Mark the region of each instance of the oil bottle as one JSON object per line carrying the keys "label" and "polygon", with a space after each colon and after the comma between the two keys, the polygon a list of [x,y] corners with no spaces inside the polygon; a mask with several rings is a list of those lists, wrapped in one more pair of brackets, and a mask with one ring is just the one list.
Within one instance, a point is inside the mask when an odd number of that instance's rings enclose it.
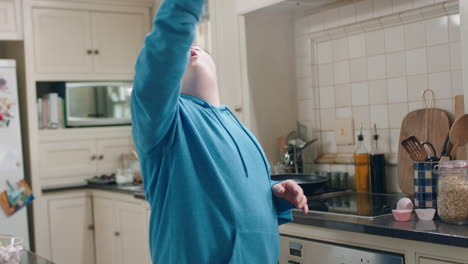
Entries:
{"label": "oil bottle", "polygon": [[373,139],[371,148],[370,163],[370,189],[372,193],[386,193],[386,185],[385,162],[385,155],[380,151],[378,143],[379,137],[377,130],[376,124],[374,124],[375,134],[374,132]]}
{"label": "oil bottle", "polygon": [[360,134],[358,136],[358,141],[355,153],[354,152],[355,174],[355,183],[357,192],[370,192],[369,175],[369,155],[367,150],[364,145],[364,137],[362,131],[362,124],[361,126]]}

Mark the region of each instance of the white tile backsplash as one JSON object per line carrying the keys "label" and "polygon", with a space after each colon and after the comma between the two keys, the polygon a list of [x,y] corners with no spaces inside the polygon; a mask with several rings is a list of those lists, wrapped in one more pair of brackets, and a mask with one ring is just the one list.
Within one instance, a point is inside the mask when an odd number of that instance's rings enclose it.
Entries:
{"label": "white tile backsplash", "polygon": [[427,54],[428,72],[431,73],[439,72],[444,71],[449,71],[451,67],[450,62],[450,46],[447,44],[442,44],[444,45],[440,45],[429,47],[427,49]]}
{"label": "white tile backsplash", "polygon": [[350,60],[349,64],[350,74],[350,78],[351,82],[356,82],[363,81],[367,80],[367,71],[368,73],[367,66],[367,59],[366,57],[363,57],[351,60]]}
{"label": "white tile backsplash", "polygon": [[450,44],[450,69],[453,70],[458,70],[462,69],[462,64],[461,55],[462,57],[461,50],[461,43],[459,42],[455,42]]}
{"label": "white tile backsplash", "polygon": [[364,34],[359,34],[351,36],[348,39],[349,44],[349,48],[350,58],[357,58],[362,57],[366,55],[366,51],[365,36]]}
{"label": "white tile backsplash", "polygon": [[369,81],[369,103],[372,105],[387,104],[388,102],[387,87],[387,81],[385,80],[376,80],[374,81]]}
{"label": "white tile backsplash", "polygon": [[368,69],[368,80],[384,79],[386,76],[386,59],[385,55],[379,55],[377,56],[367,57],[368,63],[367,61]]}
{"label": "white tile backsplash", "polygon": [[352,105],[354,106],[369,105],[369,92],[368,83],[366,82],[363,82],[359,83],[353,83],[351,84],[352,98]]}
{"label": "white tile backsplash", "polygon": [[335,106],[338,107],[347,107],[351,106],[352,102],[351,92],[351,88],[350,84],[342,84],[344,85],[339,85],[335,86]]}
{"label": "white tile backsplash", "polygon": [[405,47],[405,39],[404,30],[403,26],[395,26],[397,27],[386,28],[385,31],[385,46],[386,52],[394,52],[403,50]]}
{"label": "white tile backsplash", "polygon": [[386,63],[387,77],[390,78],[398,77],[407,75],[406,74],[406,60],[405,53],[403,52],[398,52],[396,53],[387,54],[386,57]]}
{"label": "white tile backsplash", "polygon": [[444,17],[440,17],[431,19],[426,21],[427,46],[428,45],[429,46],[446,43],[448,42],[448,19],[445,15]]}
{"label": "white tile backsplash", "polygon": [[388,106],[386,105],[372,105],[374,106],[370,106],[370,119],[371,127],[373,127],[375,123],[376,124],[378,128],[387,128],[389,127],[388,110]]}
{"label": "white tile backsplash", "polygon": [[428,88],[434,91],[435,95],[437,99],[449,99],[453,97],[452,93],[451,84],[451,74],[448,70],[447,72],[444,72],[429,74],[428,83]]}
{"label": "white tile backsplash", "polygon": [[[398,151],[401,122],[405,115],[410,111],[422,108],[421,94],[424,89],[429,88],[435,91],[437,107],[453,112],[453,96],[463,94],[460,37],[460,15],[454,15],[428,18],[422,21],[393,26],[386,24],[384,28],[374,27],[373,23],[387,23],[400,12],[433,4],[442,0],[360,0],[352,1],[296,21],[296,56],[300,73],[297,82],[297,94],[299,102],[299,117],[321,130],[319,146],[323,152],[335,152],[342,149],[336,149],[334,130],[334,119],[352,117],[357,132],[362,122],[367,145],[370,149],[371,130],[376,123],[380,136],[380,145],[383,152],[391,152],[393,158]],[[369,20],[362,28],[355,24],[333,30],[341,29],[349,34],[356,33],[345,37],[339,37],[335,34],[334,39],[320,42],[312,42],[313,48],[311,53],[309,38],[304,32],[312,32]],[[317,72],[313,77],[307,76],[306,68],[310,63],[317,64]],[[393,14],[381,20],[373,19]],[[321,88],[313,89],[314,83]],[[301,58],[310,57],[308,61]]]}
{"label": "white tile backsplash", "polygon": [[426,74],[423,74],[419,75],[415,75],[407,76],[408,101],[411,102],[416,101],[420,101],[422,92],[427,88],[428,88],[428,75]]}
{"label": "white tile backsplash", "polygon": [[318,82],[320,87],[326,86],[330,86],[334,84],[334,65],[331,63],[327,64],[322,64],[318,66],[318,78],[319,82]]}
{"label": "white tile backsplash", "polygon": [[320,88],[320,107],[323,108],[334,108],[335,106],[335,94],[334,87],[323,87],[325,88]]}
{"label": "white tile backsplash", "polygon": [[333,59],[332,46],[331,42],[329,41],[325,41],[327,42],[322,42],[317,44],[318,62],[318,64],[322,64],[331,63]]}
{"label": "white tile backsplash", "polygon": [[393,129],[399,129],[401,126],[402,121],[405,116],[408,112],[408,105],[405,101],[405,103],[391,104],[388,105],[389,119],[389,127]]}
{"label": "white tile backsplash", "polygon": [[427,59],[427,52],[426,48],[418,48],[420,49],[415,49],[406,51],[406,56],[407,74],[410,75],[427,73],[427,66],[428,68]]}
{"label": "white tile backsplash", "polygon": [[455,15],[451,15],[448,17],[449,25],[449,41],[452,42],[460,41],[461,40],[460,29],[460,15],[458,14],[453,14]]}
{"label": "white tile backsplash", "polygon": [[423,22],[414,22],[416,23],[407,24],[404,26],[405,36],[405,46],[407,50],[418,48],[425,47],[426,43],[426,34],[425,23]]}
{"label": "white tile backsplash", "polygon": [[406,102],[408,101],[407,94],[407,85],[405,76],[400,78],[395,78],[389,79],[387,80],[388,98],[388,102],[391,103],[397,103]]}
{"label": "white tile backsplash", "polygon": [[334,77],[335,81],[334,84],[342,84],[349,83],[350,78],[349,61],[342,61],[334,63]]}
{"label": "white tile backsplash", "polygon": [[373,31],[365,33],[366,47],[366,55],[369,56],[375,55],[382,54],[385,52],[385,36],[383,31],[381,30],[376,30],[378,31]]}
{"label": "white tile backsplash", "polygon": [[334,61],[339,61],[344,60],[349,58],[349,47],[348,43],[347,38],[339,38],[341,39],[336,39],[332,41],[332,43],[333,57]]}

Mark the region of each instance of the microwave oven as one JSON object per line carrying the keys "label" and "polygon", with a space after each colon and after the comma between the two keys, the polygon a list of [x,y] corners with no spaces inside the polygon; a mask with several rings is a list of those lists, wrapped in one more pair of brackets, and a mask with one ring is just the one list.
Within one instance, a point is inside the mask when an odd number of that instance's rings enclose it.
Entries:
{"label": "microwave oven", "polygon": [[99,126],[122,125],[127,125],[131,124],[131,116],[130,101],[133,82],[67,82],[65,85],[65,98],[66,103],[65,120],[67,127],[80,127]]}

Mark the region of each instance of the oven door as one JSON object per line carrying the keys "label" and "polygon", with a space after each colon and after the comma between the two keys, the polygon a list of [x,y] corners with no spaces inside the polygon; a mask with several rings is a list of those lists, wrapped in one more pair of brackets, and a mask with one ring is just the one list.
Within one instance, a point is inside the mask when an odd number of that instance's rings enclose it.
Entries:
{"label": "oven door", "polygon": [[404,255],[397,254],[369,249],[336,244],[320,241],[281,235],[281,243],[280,264],[352,264],[358,263],[373,264],[405,264]]}

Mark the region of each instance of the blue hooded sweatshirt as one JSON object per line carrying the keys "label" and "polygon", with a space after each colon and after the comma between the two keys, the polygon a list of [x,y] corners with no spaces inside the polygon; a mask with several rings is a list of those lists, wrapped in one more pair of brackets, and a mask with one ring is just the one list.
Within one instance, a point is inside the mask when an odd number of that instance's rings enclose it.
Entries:
{"label": "blue hooded sweatshirt", "polygon": [[269,164],[261,147],[253,135],[236,118],[226,106],[215,107],[198,98],[181,94],[181,81],[189,61],[189,51],[195,35],[196,25],[202,12],[204,0],[165,0],[157,14],[152,32],[147,35],[144,46],[137,61],[132,100],[133,137],[140,159],[146,196],[151,208],[149,241],[152,260],[154,264],[183,263],[205,264],[212,263],[220,264],[225,263],[240,264],[252,263],[277,264],[279,256],[279,238],[278,225],[292,220],[291,205],[273,195],[271,187],[277,182],[272,182],[269,176]]}

